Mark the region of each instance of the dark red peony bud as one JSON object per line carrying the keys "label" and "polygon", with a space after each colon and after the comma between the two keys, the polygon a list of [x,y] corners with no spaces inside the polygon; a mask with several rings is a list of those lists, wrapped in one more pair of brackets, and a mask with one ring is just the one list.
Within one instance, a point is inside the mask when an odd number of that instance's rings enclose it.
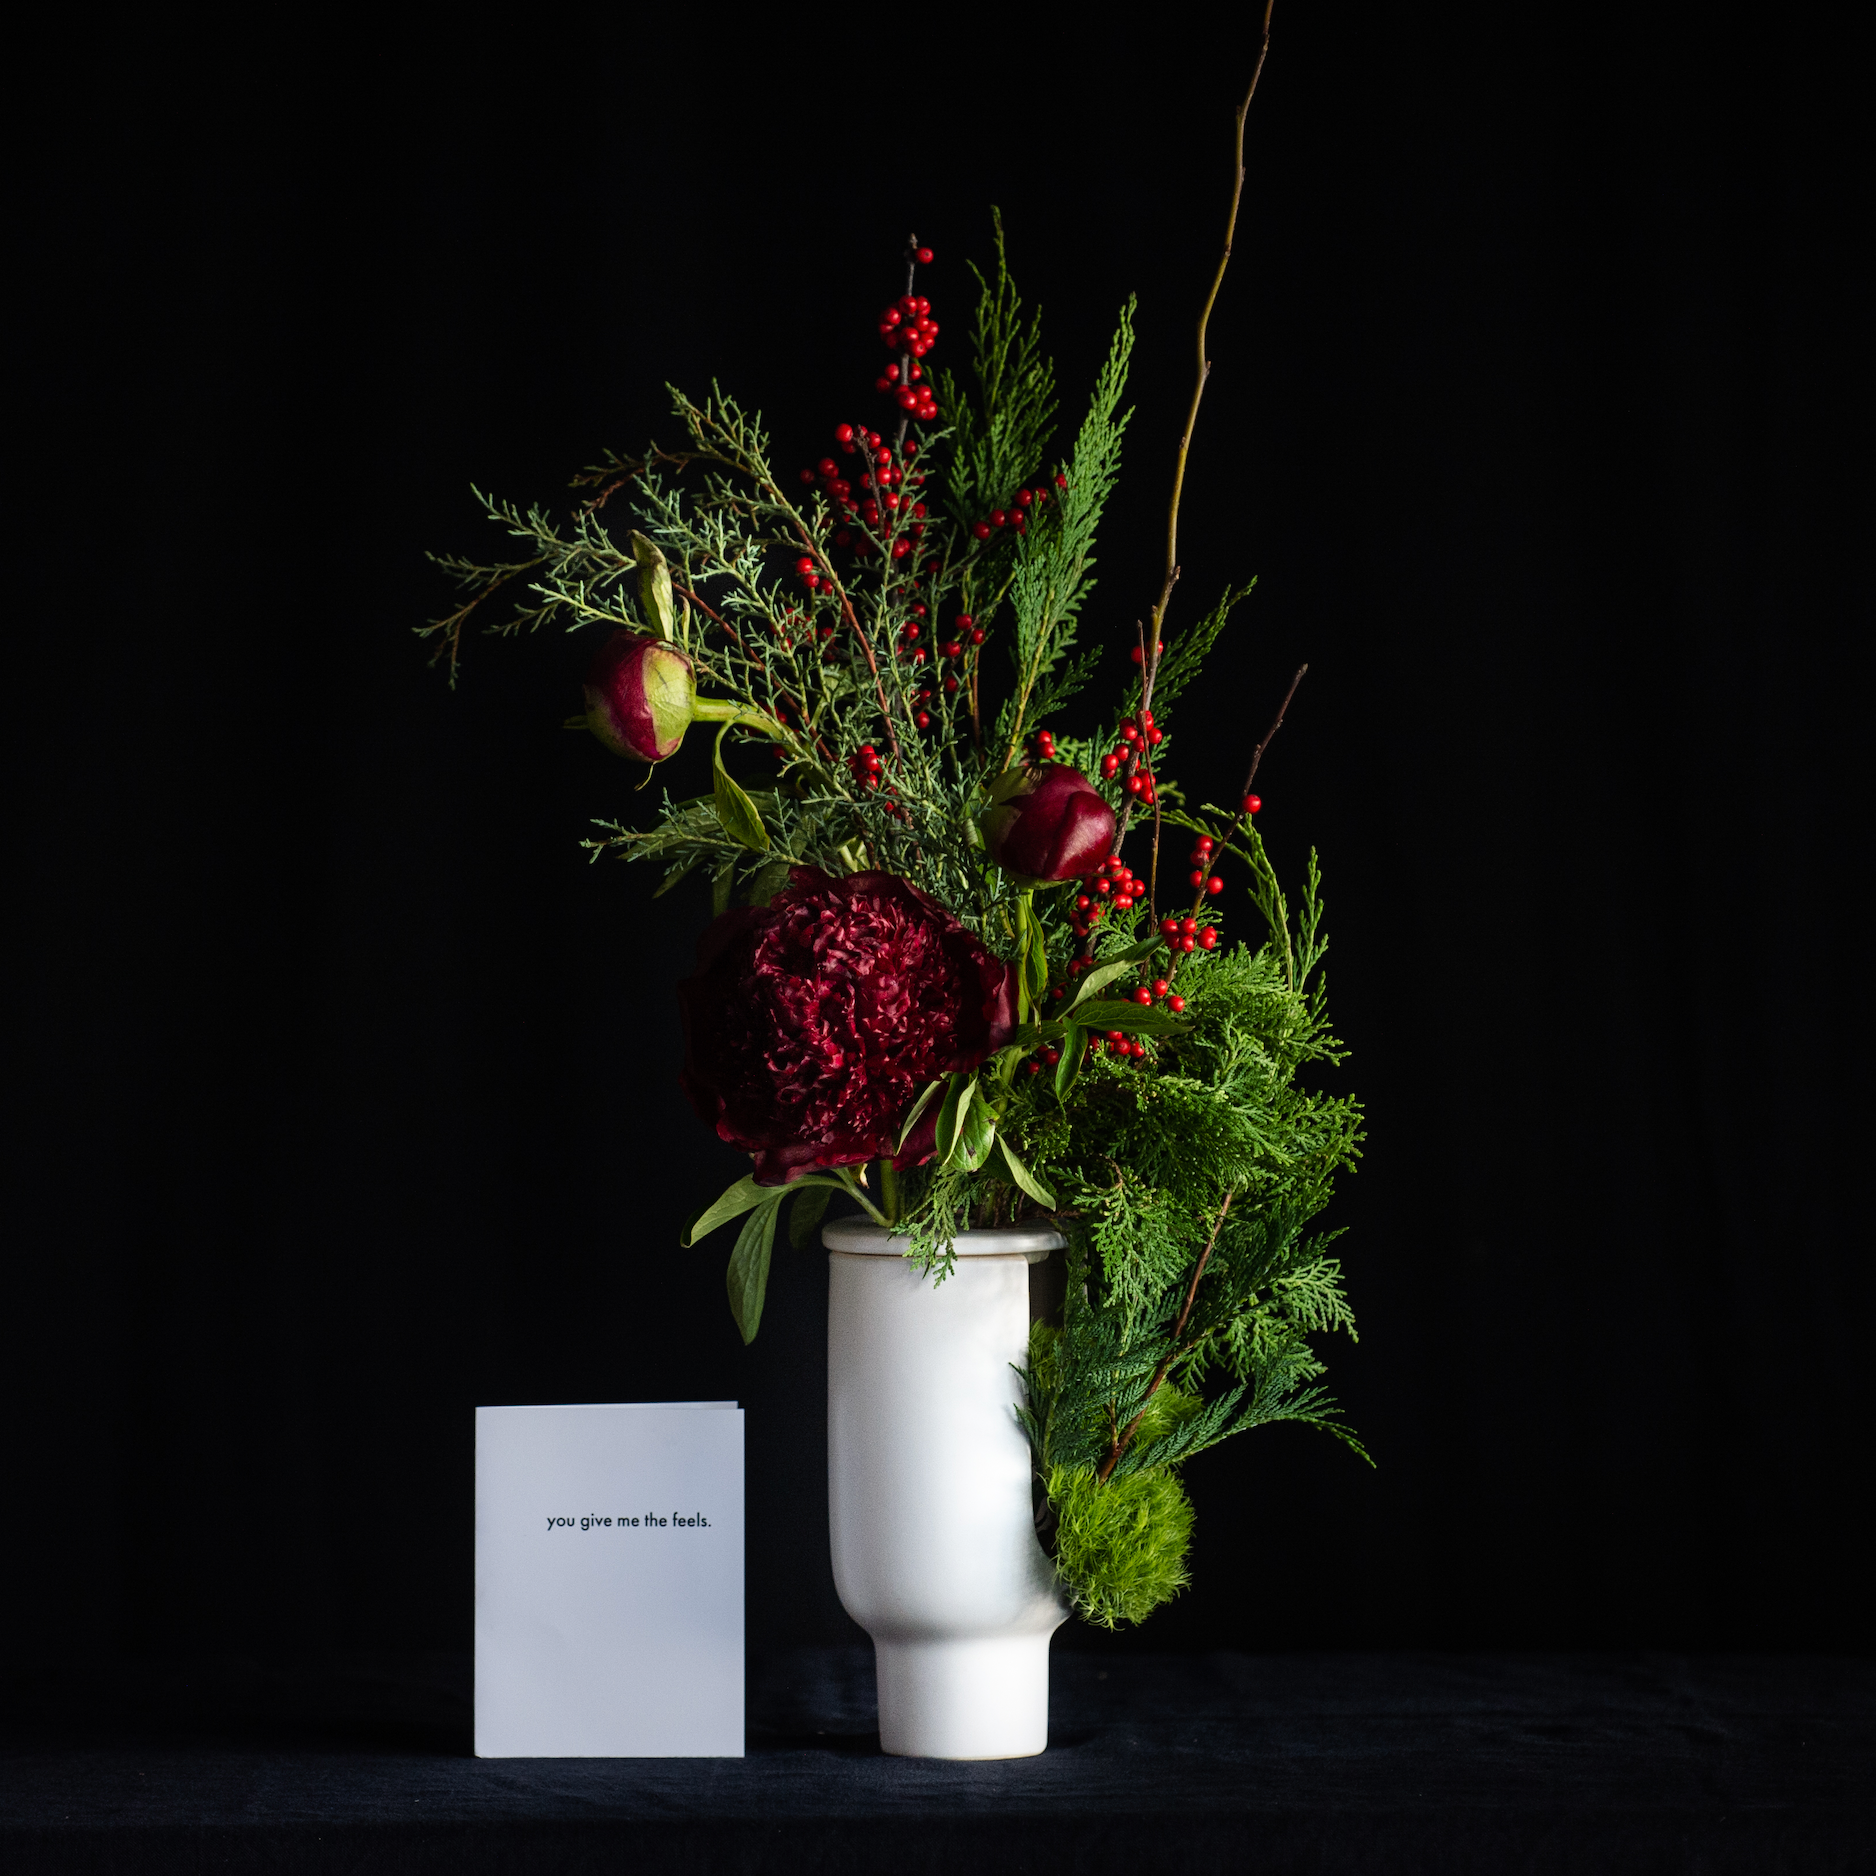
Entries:
{"label": "dark red peony bud", "polygon": [[671,642],[619,629],[596,653],[585,678],[586,720],[595,735],[617,754],[649,765],[673,755],[697,714],[693,670],[690,659]]}
{"label": "dark red peony bud", "polygon": [[[1007,1043],[1016,1025],[1015,975],[937,902],[898,876],[876,871],[836,880],[812,868],[795,868],[789,886],[766,905],[734,910],[717,919],[699,942],[697,971],[678,986],[687,1046],[681,1086],[699,1114],[726,1141],[753,1154],[757,1181],[778,1186],[813,1169],[852,1165],[893,1153],[906,1114],[929,1082],[980,1063]],[[894,1160],[900,1168],[921,1164],[933,1155],[937,1104],[934,1100]]]}
{"label": "dark red peony bud", "polygon": [[993,788],[993,805],[981,823],[989,856],[1022,884],[1035,887],[1091,874],[1112,849],[1116,828],[1115,814],[1088,779],[1063,764],[1045,763],[1031,769],[1008,771]]}

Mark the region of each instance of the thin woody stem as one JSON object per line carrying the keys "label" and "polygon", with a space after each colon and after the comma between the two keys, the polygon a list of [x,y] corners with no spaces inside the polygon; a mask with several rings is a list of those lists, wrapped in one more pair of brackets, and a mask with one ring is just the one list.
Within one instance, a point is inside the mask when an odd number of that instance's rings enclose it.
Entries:
{"label": "thin woody stem", "polygon": [[[1241,797],[1248,797],[1264,753],[1284,723],[1288,708],[1308,668],[1306,662],[1295,673],[1274,721],[1254,751],[1247,776],[1240,792]],[[1196,894],[1190,916],[1196,917],[1208,894],[1203,885]],[[1176,981],[1183,954],[1173,956],[1168,982]],[[1250,819],[1249,810],[1241,809],[1240,815],[1245,821]]]}
{"label": "thin woody stem", "polygon": [[1157,1367],[1140,1408],[1114,1439],[1108,1455],[1097,1473],[1097,1482],[1105,1483],[1129,1445],[1152,1397],[1163,1384],[1173,1362],[1182,1351],[1180,1340],[1194,1305],[1199,1284],[1216,1244],[1234,1194],[1228,1192],[1191,1279],[1180,1313],[1173,1328],[1170,1348]]}
{"label": "thin woody stem", "polygon": [[1260,46],[1246,95],[1236,114],[1234,186],[1222,253],[1198,322],[1196,341],[1198,373],[1184,429],[1178,444],[1168,523],[1165,574],[1160,598],[1150,617],[1150,644],[1153,657],[1157,659],[1164,617],[1178,573],[1178,515],[1189,449],[1211,366],[1206,350],[1207,325],[1230,261],[1245,176],[1244,133],[1247,115],[1268,55],[1273,0],[1266,0]]}

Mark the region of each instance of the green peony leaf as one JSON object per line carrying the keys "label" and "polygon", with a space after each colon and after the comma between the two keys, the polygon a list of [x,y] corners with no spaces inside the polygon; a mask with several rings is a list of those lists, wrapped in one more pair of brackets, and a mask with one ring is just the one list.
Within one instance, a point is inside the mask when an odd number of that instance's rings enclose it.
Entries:
{"label": "green peony leaf", "polygon": [[1077,1024],[1072,1023],[1067,1026],[1061,1042],[1054,1083],[1057,1100],[1065,1104],[1069,1094],[1079,1076],[1085,1060],[1087,1032]]}
{"label": "green peony leaf", "polygon": [[777,1196],[777,1188],[759,1185],[752,1175],[746,1175],[725,1191],[715,1202],[696,1213],[680,1234],[680,1244],[688,1249],[714,1230],[757,1205]]}
{"label": "green peony leaf", "polygon": [[790,1214],[789,1239],[792,1249],[801,1250],[811,1248],[836,1186],[830,1183],[804,1186],[793,1186],[787,1189],[796,1195]]}
{"label": "green peony leaf", "polygon": [[1053,1209],[1055,1204],[1054,1195],[1033,1176],[1013,1148],[1005,1135],[998,1138],[997,1144],[1015,1182],[1024,1192],[1041,1205]]}
{"label": "green peony leaf", "polygon": [[722,762],[722,741],[730,726],[726,723],[718,732],[713,759],[713,803],[716,816],[726,835],[737,844],[753,852],[766,853],[770,847],[770,839],[760,814],[748,795],[729,775]]}
{"label": "green peony leaf", "polygon": [[753,1211],[740,1232],[729,1262],[725,1281],[732,1314],[746,1346],[755,1339],[763,1309],[775,1231],[782,1200],[788,1194],[784,1191],[771,1193],[770,1200]]}
{"label": "green peony leaf", "polygon": [[1163,1035],[1185,1032],[1192,1027],[1190,1020],[1177,1016],[1157,1005],[1140,1005],[1130,1001],[1098,1000],[1077,1007],[1074,1012],[1075,1023],[1096,1030],[1119,1030],[1128,1034]]}

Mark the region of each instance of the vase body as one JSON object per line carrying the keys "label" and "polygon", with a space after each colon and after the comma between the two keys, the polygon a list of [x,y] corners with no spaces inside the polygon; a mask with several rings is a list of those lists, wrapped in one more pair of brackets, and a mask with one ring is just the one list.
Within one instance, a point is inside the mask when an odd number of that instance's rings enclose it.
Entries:
{"label": "vase body", "polygon": [[1029,1757],[1047,1747],[1049,1640],[1068,1612],[1034,1529],[1030,1448],[1017,1416],[1030,1320],[1030,1268],[1063,1242],[1052,1229],[1029,1226],[961,1235],[954,1272],[940,1284],[920,1275],[902,1254],[905,1241],[860,1220],[841,1220],[823,1232],[829,1252],[829,1500],[833,1570],[842,1605],[875,1642],[882,1747],[887,1753],[950,1759]]}

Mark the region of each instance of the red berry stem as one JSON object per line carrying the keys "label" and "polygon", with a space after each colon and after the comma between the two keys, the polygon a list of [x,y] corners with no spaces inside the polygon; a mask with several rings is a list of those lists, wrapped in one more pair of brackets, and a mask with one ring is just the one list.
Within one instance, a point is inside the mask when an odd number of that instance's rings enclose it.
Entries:
{"label": "red berry stem", "polygon": [[[1296,672],[1271,727],[1256,748],[1240,795],[1247,804],[1253,799],[1252,786],[1265,751],[1283,725],[1288,708],[1308,668],[1306,662]],[[1258,811],[1246,805],[1244,812],[1249,815]]]}

